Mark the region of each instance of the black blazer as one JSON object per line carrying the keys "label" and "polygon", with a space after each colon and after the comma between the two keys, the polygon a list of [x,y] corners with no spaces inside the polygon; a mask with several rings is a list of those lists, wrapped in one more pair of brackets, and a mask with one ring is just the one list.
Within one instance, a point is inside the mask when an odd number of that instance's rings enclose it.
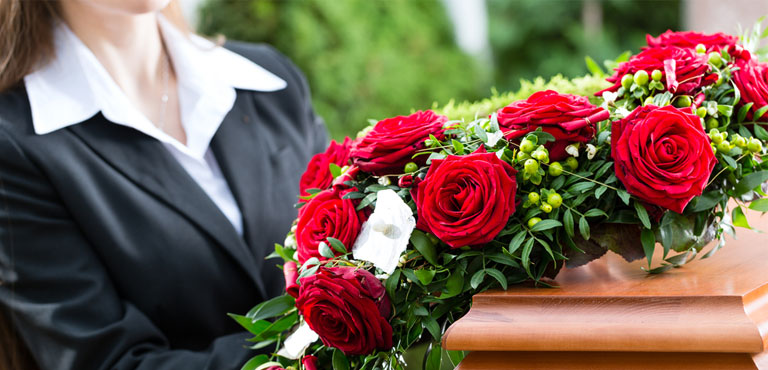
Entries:
{"label": "black blazer", "polygon": [[230,42],[226,47],[248,58],[287,81],[287,88],[274,92],[237,91],[237,99],[212,140],[212,148],[244,217],[244,237],[240,237],[226,217],[160,142],[133,129],[109,122],[100,113],[82,123],[44,135],[34,134],[28,99],[23,86],[0,95],[0,299],[0,307],[6,311],[42,369],[186,369],[239,369],[252,352],[244,348],[246,335],[226,314],[247,312],[254,304],[284,292],[283,277],[274,260],[264,261],[276,242],[282,242],[295,217],[299,178],[312,154],[323,150],[328,141],[325,127],[313,112],[307,86],[301,74],[286,58],[269,47]]}

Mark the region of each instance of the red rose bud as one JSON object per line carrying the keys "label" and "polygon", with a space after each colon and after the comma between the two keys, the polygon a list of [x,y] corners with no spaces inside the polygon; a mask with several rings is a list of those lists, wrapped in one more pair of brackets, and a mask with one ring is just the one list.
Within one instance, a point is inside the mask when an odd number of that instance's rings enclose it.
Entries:
{"label": "red rose bud", "polygon": [[340,144],[332,140],[325,152],[317,154],[313,156],[300,180],[300,196],[308,196],[307,189],[327,189],[331,184],[333,179],[329,167],[331,163],[338,165],[339,167],[343,167],[348,164],[350,151],[353,141],[347,136],[344,141]]}
{"label": "red rose bud", "polygon": [[676,47],[689,48],[693,49],[699,44],[704,45],[707,52],[712,51],[718,51],[726,47],[733,47],[739,39],[737,37],[729,35],[723,33],[707,34],[689,31],[683,32],[674,32],[669,30],[656,37],[652,37],[649,33],[646,37],[648,47],[643,49],[674,46]]}
{"label": "red rose bud", "polygon": [[353,181],[356,179],[359,172],[359,168],[353,165],[347,168],[340,176],[333,180],[332,186],[337,187],[341,189],[345,189],[348,188],[347,185],[344,185],[344,182],[349,181]]}
{"label": "red rose bud", "polygon": [[298,296],[299,286],[297,282],[298,276],[297,266],[295,262],[289,261],[284,263],[283,267],[283,271],[285,280],[286,289],[286,293],[295,298]]}
{"label": "red rose bud", "polygon": [[664,70],[663,83],[666,89],[672,93],[690,95],[696,90],[717,80],[705,79],[705,74],[710,68],[707,62],[707,54],[697,54],[694,49],[671,46],[649,48],[634,56],[628,61],[620,64],[615,70],[615,74],[606,80],[614,85],[594,94],[601,97],[603,92],[608,91],[616,92],[621,86],[621,77],[627,74],[633,74],[641,70],[651,73],[655,70]]}
{"label": "red rose bud", "polygon": [[610,114],[607,110],[593,105],[584,97],[567,94],[561,94],[551,90],[547,90],[535,93],[527,99],[514,102],[498,111],[497,116],[498,122],[507,139],[512,140],[519,139],[540,127],[545,132],[552,134],[555,138],[555,142],[550,142],[545,145],[549,152],[549,158],[555,162],[569,157],[565,150],[566,146],[577,142],[586,143],[595,136],[595,124],[609,118]]}
{"label": "red rose bud", "polygon": [[688,112],[687,108],[683,109],[667,106],[661,108],[651,105],[638,107],[625,118],[612,124],[611,142],[612,156],[615,162],[615,173],[630,194],[650,204],[681,213],[693,197],[701,195],[717,162],[710,146],[710,142],[701,125],[699,117]]}
{"label": "red rose bud", "polygon": [[312,355],[306,355],[301,360],[305,370],[317,370],[317,357]]}
{"label": "red rose bud", "polygon": [[336,238],[349,248],[353,245],[361,229],[361,225],[367,217],[364,212],[355,210],[358,201],[350,199],[342,199],[343,195],[348,192],[333,188],[319,193],[299,210],[296,234],[298,260],[301,265],[310,257],[316,257],[322,260],[328,259],[320,255],[318,250],[320,243],[331,244],[327,241],[328,237]]}
{"label": "red rose bud", "polygon": [[354,145],[350,154],[353,161],[361,170],[378,176],[401,173],[406,164],[413,161],[420,166],[425,165],[427,156],[412,157],[419,150],[425,148],[424,142],[431,134],[440,140],[444,139],[443,126],[448,120],[446,116],[437,115],[431,110],[417,112],[408,116],[400,116],[379,121],[372,130]]}
{"label": "red rose bud", "polygon": [[487,153],[482,147],[472,154],[463,156],[450,156],[441,160],[433,159],[425,179],[411,193],[416,202],[418,218],[416,228],[431,233],[453,248],[468,246],[481,246],[491,241],[504,227],[516,208],[515,197],[517,187],[515,175],[517,171],[509,164],[501,160],[493,153]]}
{"label": "red rose bud", "polygon": [[398,181],[398,186],[401,188],[410,188],[414,183],[414,177],[411,175],[405,175],[401,177],[400,177]]}
{"label": "red rose bud", "polygon": [[[740,106],[750,103],[754,103],[747,114],[747,120],[753,120],[754,112],[768,104],[768,64],[764,63],[759,63],[753,59],[748,61],[737,61],[737,65],[739,69],[733,72],[733,82],[741,94]],[[759,118],[759,121],[768,122],[768,114],[765,114]]]}
{"label": "red rose bud", "polygon": [[376,350],[388,350],[393,346],[392,328],[388,321],[391,311],[391,303],[381,282],[366,270],[353,267],[321,267],[316,274],[301,279],[301,287],[295,305],[311,329],[318,334],[324,345],[337,348],[347,355],[367,355]]}

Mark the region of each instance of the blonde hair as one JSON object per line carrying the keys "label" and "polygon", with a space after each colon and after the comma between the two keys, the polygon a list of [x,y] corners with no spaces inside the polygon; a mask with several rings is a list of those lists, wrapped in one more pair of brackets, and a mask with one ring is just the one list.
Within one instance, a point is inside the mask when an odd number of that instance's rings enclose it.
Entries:
{"label": "blonde hair", "polygon": [[[4,92],[20,83],[26,75],[50,61],[54,57],[53,34],[54,21],[60,14],[59,1],[43,0],[39,1],[21,0],[0,0],[0,92]],[[163,10],[163,14],[178,28],[187,33],[191,31],[183,16],[180,5],[178,0],[172,0],[167,7]]]}

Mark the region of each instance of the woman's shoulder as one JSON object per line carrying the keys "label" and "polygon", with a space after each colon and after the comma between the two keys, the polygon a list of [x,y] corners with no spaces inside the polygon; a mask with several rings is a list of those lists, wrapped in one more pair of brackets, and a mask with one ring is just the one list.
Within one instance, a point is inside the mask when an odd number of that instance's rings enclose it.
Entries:
{"label": "woman's shoulder", "polygon": [[226,40],[223,47],[248,59],[254,63],[271,72],[286,81],[288,86],[300,86],[302,90],[306,89],[306,80],[303,74],[295,64],[286,56],[271,45],[263,43],[254,43],[230,40]]}

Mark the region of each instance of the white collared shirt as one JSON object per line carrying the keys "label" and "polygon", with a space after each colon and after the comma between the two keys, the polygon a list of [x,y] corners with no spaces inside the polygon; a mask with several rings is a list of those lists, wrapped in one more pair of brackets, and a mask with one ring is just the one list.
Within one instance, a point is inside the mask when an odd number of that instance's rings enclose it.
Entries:
{"label": "white collared shirt", "polygon": [[133,128],[160,141],[215,203],[239,233],[243,232],[242,214],[210,148],[210,142],[226,115],[233,107],[236,97],[235,88],[259,91],[276,91],[286,87],[285,81],[247,59],[218,46],[201,37],[183,34],[162,16],[158,16],[161,32],[176,73],[181,121],[187,136],[186,145],[163,132],[134,106],[95,56],[62,21],[54,30],[55,59],[45,66],[26,76],[24,80],[30,104],[35,134],[42,135],[85,121],[100,112],[111,122]]}

